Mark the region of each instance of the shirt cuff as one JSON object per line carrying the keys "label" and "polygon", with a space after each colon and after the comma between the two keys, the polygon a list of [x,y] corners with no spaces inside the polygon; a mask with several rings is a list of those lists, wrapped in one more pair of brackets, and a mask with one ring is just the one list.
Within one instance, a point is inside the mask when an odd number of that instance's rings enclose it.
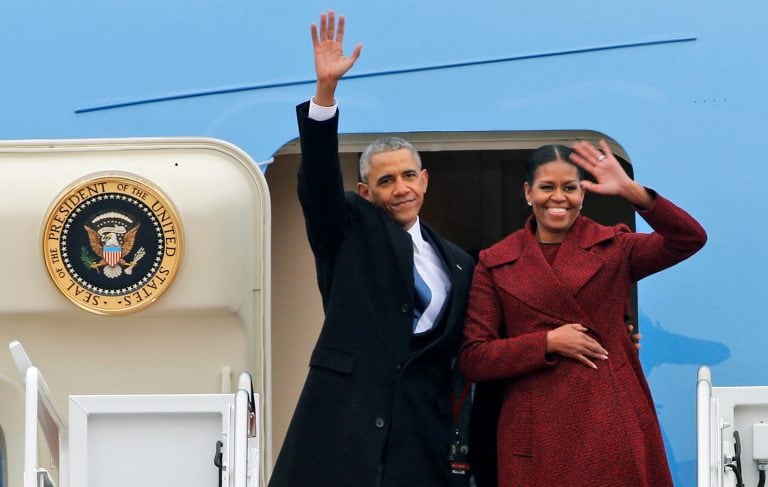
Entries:
{"label": "shirt cuff", "polygon": [[334,117],[337,111],[338,103],[334,97],[334,104],[329,107],[317,105],[314,101],[314,96],[310,101],[308,113],[308,118],[317,121],[325,121],[330,119]]}

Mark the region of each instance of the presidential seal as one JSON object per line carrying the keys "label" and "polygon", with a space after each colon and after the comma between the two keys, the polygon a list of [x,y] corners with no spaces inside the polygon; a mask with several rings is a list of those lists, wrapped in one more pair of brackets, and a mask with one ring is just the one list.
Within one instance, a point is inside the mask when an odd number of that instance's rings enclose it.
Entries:
{"label": "presidential seal", "polygon": [[168,199],[156,188],[136,176],[123,173],[94,174],[75,183],[56,199],[46,217],[42,235],[43,255],[49,275],[60,291],[77,306],[94,313],[108,315],[121,315],[141,310],[156,300],[171,284],[180,265],[183,246],[182,228],[177,213]]}

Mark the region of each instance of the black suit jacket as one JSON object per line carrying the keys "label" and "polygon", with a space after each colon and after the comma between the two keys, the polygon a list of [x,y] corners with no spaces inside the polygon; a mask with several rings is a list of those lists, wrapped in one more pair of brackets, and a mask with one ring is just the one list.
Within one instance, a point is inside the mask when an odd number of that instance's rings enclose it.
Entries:
{"label": "black suit jacket", "polygon": [[428,234],[445,263],[453,286],[444,318],[430,343],[416,348],[412,332],[414,295],[412,242],[407,232],[387,214],[354,193],[344,193],[338,157],[337,117],[320,123],[307,118],[308,102],[297,107],[302,153],[298,187],[309,239],[315,257],[317,276],[325,312],[325,321],[310,360],[310,370],[269,485],[274,486],[373,486],[379,477],[383,486],[444,486],[452,484],[447,457],[451,438],[451,366],[458,349],[473,266],[473,258],[425,225],[421,229]]}

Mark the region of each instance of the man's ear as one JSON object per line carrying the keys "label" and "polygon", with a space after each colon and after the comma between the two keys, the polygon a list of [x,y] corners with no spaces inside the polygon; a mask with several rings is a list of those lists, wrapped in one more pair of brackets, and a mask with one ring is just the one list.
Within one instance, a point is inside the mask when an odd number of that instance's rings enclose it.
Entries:
{"label": "man's ear", "polygon": [[427,192],[429,175],[426,169],[422,169],[421,172],[424,184],[424,193],[426,193]]}
{"label": "man's ear", "polygon": [[356,186],[357,193],[363,198],[369,201],[370,201],[370,189],[367,183],[362,182],[358,182]]}

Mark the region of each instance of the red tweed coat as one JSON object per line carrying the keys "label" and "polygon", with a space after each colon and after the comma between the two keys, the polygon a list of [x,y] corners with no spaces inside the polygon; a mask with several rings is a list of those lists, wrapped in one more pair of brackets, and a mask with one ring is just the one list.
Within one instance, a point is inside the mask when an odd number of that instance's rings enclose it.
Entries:
{"label": "red tweed coat", "polygon": [[[631,285],[638,280],[683,260],[701,248],[707,239],[704,230],[690,215],[658,195],[652,208],[639,214],[656,230],[651,234],[632,233],[626,226],[604,227],[583,216],[577,218],[563,242],[552,265],[546,260],[535,237],[535,222],[531,217],[525,227],[481,253],[476,267],[469,301],[460,361],[467,378],[472,381],[505,379],[504,397],[498,425],[498,464],[499,486],[593,486],[662,487],[672,485],[654,405],[639,360],[625,329],[624,316]],[[596,371],[575,360],[545,353],[547,331],[566,323],[580,323],[609,353],[608,361],[598,361]],[[501,327],[508,338],[500,338]]]}

